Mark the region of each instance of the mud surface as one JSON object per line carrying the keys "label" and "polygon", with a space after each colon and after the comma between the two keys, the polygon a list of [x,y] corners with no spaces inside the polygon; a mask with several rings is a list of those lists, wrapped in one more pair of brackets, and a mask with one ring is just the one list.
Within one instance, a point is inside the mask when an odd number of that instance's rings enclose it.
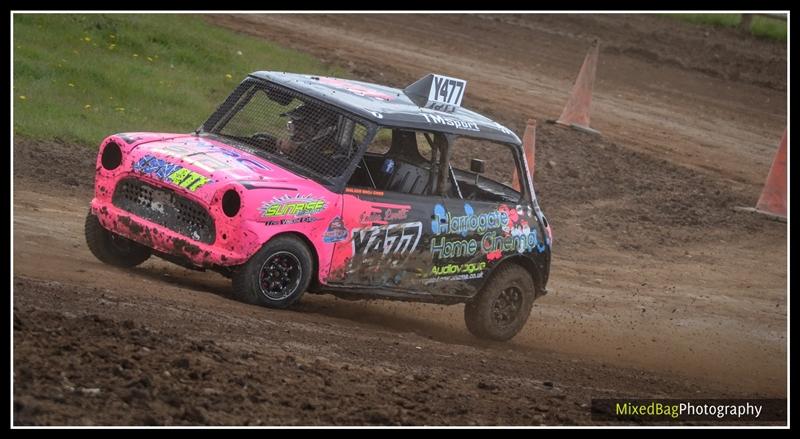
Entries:
{"label": "mud surface", "polygon": [[[694,397],[698,389],[689,383],[550,355],[531,356],[508,349],[454,344],[382,328],[360,328],[352,322],[296,315],[316,311],[305,305],[299,312],[268,312],[239,305],[219,297],[212,298],[218,307],[202,309],[158,294],[145,301],[113,290],[17,277],[14,287],[22,292],[15,307],[16,356],[27,361],[18,363],[15,407],[17,424],[132,424],[155,425],[228,424],[256,425],[297,424],[450,424],[473,425],[496,424],[528,425],[589,422],[588,393],[599,397],[642,393]],[[46,300],[59,311],[45,310],[36,304]]]}
{"label": "mud surface", "polygon": [[[16,425],[329,424],[545,425],[590,423],[589,399],[603,397],[786,397],[786,225],[733,211],[732,207],[754,205],[785,123],[785,45],[645,16],[305,16],[275,16],[217,16],[210,21],[296,47],[349,69],[353,77],[401,86],[433,70],[470,80],[464,104],[495,117],[521,134],[527,117],[538,118],[536,188],[556,236],[549,294],[537,301],[524,331],[509,343],[484,343],[470,336],[463,323],[463,307],[385,302],[353,302],[306,294],[297,311],[276,311],[238,303],[230,297],[230,282],[220,275],[188,271],[155,258],[132,270],[105,266],[93,258],[84,244],[82,229],[92,189],[96,147],[15,139],[14,154],[14,421]],[[598,137],[543,123],[558,115],[591,38],[603,41],[591,125],[604,133]]]}

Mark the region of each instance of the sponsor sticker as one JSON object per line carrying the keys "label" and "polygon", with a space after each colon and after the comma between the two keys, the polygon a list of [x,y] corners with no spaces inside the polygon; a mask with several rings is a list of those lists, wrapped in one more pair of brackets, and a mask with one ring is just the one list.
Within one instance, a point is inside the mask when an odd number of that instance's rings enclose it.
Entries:
{"label": "sponsor sticker", "polygon": [[347,239],[348,233],[347,229],[345,227],[341,217],[338,216],[333,219],[323,235],[323,241],[326,243],[333,243],[342,241]]}
{"label": "sponsor sticker", "polygon": [[193,192],[207,183],[211,180],[203,175],[166,160],[155,157],[151,155],[146,155],[137,161],[133,166],[134,171],[175,185],[189,190]]}
{"label": "sponsor sticker", "polygon": [[453,127],[459,129],[470,131],[480,131],[480,128],[477,123],[470,121],[466,121],[453,117],[447,117],[431,114],[422,113],[421,115],[428,123]]}
{"label": "sponsor sticker", "polygon": [[278,217],[301,217],[315,214],[324,210],[327,206],[327,202],[323,199],[315,198],[310,195],[294,195],[296,196],[282,195],[284,196],[274,198],[269,202],[264,202],[260,209],[263,217],[271,218]]}
{"label": "sponsor sticker", "polygon": [[368,254],[375,253],[385,256],[392,254],[405,255],[413,253],[417,246],[422,235],[422,222],[408,222],[410,223],[391,224],[354,229],[352,243],[354,255],[362,255],[367,256]]}
{"label": "sponsor sticker", "polygon": [[282,225],[296,224],[301,223],[309,223],[314,222],[319,220],[319,218],[313,217],[301,217],[297,218],[286,218],[278,220],[268,220],[265,224],[269,226]]}

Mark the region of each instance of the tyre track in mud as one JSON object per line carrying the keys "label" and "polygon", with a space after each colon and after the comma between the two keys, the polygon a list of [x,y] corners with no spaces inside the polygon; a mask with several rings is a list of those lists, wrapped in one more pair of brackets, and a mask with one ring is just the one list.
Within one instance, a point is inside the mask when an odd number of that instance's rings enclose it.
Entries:
{"label": "tyre track in mud", "polygon": [[255,309],[214,296],[168,285],[148,285],[148,291],[130,294],[135,285],[116,273],[105,273],[119,284],[113,289],[17,276],[15,282],[15,380],[15,424],[20,425],[66,424],[71,425],[165,425],[216,424],[268,425],[323,424],[427,424],[494,425],[582,424],[590,422],[589,396],[674,396],[719,395],[719,391],[685,381],[602,364],[588,363],[545,353],[534,356],[514,352],[499,345],[473,346],[440,342],[409,333],[399,333],[314,314],[296,318],[298,313]]}

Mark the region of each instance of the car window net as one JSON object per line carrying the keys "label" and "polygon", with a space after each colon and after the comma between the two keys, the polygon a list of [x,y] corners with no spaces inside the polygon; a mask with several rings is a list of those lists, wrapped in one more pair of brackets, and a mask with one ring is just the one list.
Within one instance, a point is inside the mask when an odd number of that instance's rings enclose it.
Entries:
{"label": "car window net", "polygon": [[210,132],[237,140],[266,153],[279,164],[286,164],[316,173],[325,177],[339,177],[356,156],[361,145],[366,139],[368,131],[367,127],[333,108],[292,91],[274,86],[253,85],[236,91],[240,96],[225,101],[230,109],[223,109],[223,116]]}

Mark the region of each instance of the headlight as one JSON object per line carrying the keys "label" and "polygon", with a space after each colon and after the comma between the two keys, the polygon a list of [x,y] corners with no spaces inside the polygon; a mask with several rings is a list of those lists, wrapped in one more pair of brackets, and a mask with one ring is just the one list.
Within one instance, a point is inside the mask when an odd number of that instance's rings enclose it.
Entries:
{"label": "headlight", "polygon": [[109,170],[113,170],[120,166],[122,159],[122,152],[118,144],[114,142],[109,142],[105,147],[102,153],[101,159],[101,163],[104,169]]}
{"label": "headlight", "polygon": [[222,199],[222,210],[228,217],[232,217],[236,215],[239,211],[241,206],[241,202],[240,197],[238,193],[235,189],[231,189],[226,191]]}

